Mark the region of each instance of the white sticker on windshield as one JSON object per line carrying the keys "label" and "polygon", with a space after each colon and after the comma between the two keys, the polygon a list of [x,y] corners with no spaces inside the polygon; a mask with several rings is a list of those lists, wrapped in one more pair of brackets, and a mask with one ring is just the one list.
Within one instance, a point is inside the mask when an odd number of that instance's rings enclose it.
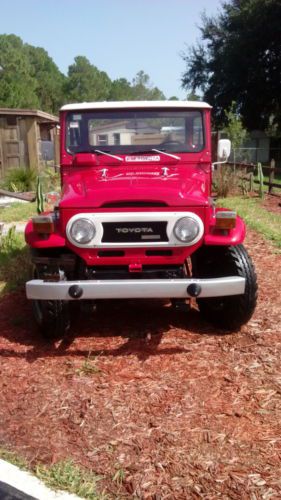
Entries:
{"label": "white sticker on windshield", "polygon": [[154,156],[126,156],[125,158],[126,162],[147,162],[160,161],[160,156],[156,155],[152,155]]}
{"label": "white sticker on windshield", "polygon": [[73,121],[69,123],[69,127],[72,128],[79,128],[79,123],[74,121]]}

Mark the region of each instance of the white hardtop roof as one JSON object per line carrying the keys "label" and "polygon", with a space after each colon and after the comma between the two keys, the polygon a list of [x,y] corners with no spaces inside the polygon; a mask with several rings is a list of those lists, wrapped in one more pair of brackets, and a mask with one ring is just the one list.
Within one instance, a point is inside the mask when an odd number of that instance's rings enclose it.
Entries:
{"label": "white hardtop roof", "polygon": [[62,107],[60,111],[97,110],[109,109],[152,108],[177,108],[210,109],[211,107],[210,105],[204,102],[196,101],[189,101],[164,100],[160,101],[133,101],[99,102],[67,104]]}

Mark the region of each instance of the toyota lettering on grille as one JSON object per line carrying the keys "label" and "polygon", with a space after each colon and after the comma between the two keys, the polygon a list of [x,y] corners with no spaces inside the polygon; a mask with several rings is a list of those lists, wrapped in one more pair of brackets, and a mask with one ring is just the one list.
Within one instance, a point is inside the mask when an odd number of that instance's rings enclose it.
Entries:
{"label": "toyota lettering on grille", "polygon": [[137,228],[129,227],[114,228],[119,233],[153,233],[153,229],[150,227],[135,227]]}
{"label": "toyota lettering on grille", "polygon": [[141,221],[137,222],[127,221],[129,222],[103,222],[103,233],[102,242],[117,242],[121,243],[139,242],[147,240],[152,241],[168,241],[167,232],[167,221],[150,221],[148,225],[142,225]]}

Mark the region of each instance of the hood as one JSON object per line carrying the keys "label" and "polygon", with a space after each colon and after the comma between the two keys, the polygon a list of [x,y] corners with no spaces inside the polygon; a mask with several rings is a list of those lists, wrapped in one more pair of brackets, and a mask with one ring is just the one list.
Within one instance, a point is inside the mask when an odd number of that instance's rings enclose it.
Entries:
{"label": "hood", "polygon": [[205,182],[209,178],[203,164],[195,165],[179,165],[173,166],[134,166],[85,169],[77,171],[71,169],[65,174],[60,205],[61,208],[95,208],[121,206],[140,204],[155,206],[204,206],[208,204],[208,187]]}

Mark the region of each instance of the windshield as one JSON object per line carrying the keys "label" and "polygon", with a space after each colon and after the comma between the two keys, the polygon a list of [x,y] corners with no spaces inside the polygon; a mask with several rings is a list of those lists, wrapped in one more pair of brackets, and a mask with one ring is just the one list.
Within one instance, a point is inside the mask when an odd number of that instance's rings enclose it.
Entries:
{"label": "windshield", "polygon": [[168,152],[198,152],[202,150],[204,145],[204,133],[202,112],[194,110],[172,110],[114,110],[67,113],[66,141],[67,149],[72,154],[79,152],[90,152],[98,149],[110,153],[132,153],[150,151],[154,148]]}

